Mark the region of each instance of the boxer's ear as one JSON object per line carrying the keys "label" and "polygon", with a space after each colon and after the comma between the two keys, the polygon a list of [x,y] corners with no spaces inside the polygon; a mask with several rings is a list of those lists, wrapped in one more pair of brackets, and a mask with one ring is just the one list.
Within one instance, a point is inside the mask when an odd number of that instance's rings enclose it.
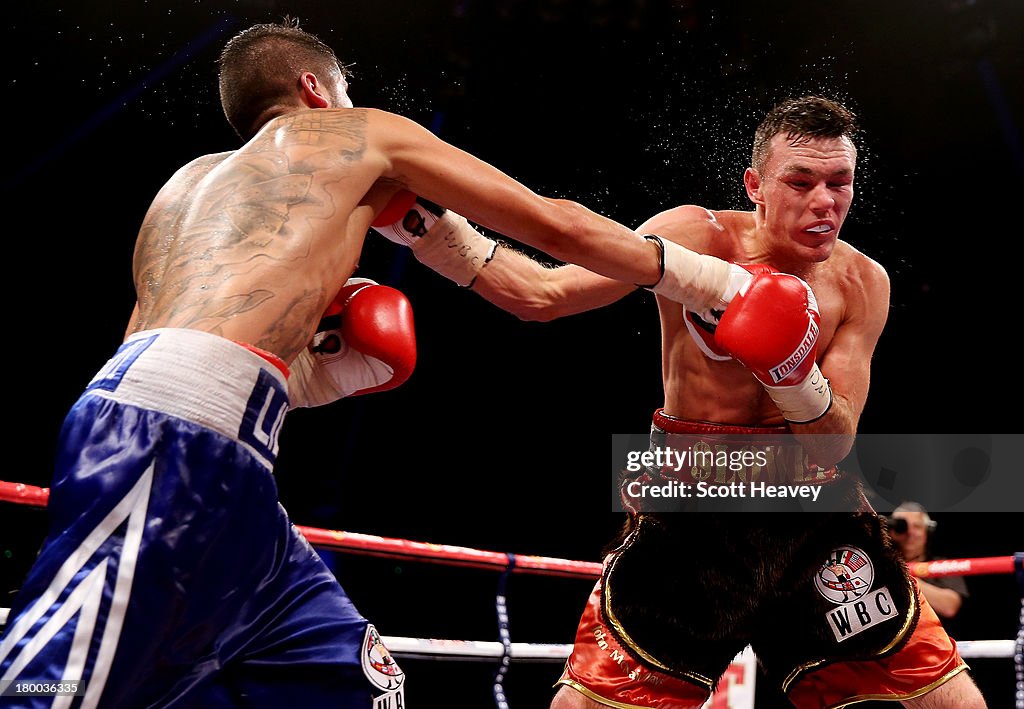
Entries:
{"label": "boxer's ear", "polygon": [[311,108],[327,108],[331,105],[330,100],[315,74],[311,72],[303,72],[299,79],[301,96],[304,103]]}
{"label": "boxer's ear", "polygon": [[764,205],[764,200],[761,193],[761,178],[758,171],[754,167],[749,167],[745,170],[743,178],[746,191],[749,199],[756,205]]}

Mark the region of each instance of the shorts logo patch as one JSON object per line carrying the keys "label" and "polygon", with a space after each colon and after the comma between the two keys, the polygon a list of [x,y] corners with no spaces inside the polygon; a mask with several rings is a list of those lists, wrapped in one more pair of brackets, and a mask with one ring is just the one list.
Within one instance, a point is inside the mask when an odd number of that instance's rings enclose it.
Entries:
{"label": "shorts logo patch", "polygon": [[873,626],[898,616],[891,596],[887,588],[883,586],[877,590],[866,595],[860,600],[839,606],[826,613],[825,619],[837,642],[841,642],[862,632]]}
{"label": "shorts logo patch", "polygon": [[[384,645],[378,632],[372,624],[368,624],[362,647],[361,660],[362,668],[367,679],[377,688],[389,691],[399,689],[404,682],[404,673],[398,665],[391,653]],[[399,707],[403,705],[399,703],[392,706]]]}
{"label": "shorts logo patch", "polygon": [[134,340],[121,345],[115,354],[94,377],[88,386],[86,390],[100,389],[112,392],[116,390],[124,376],[138,358],[159,336],[158,333],[148,337]]}
{"label": "shorts logo patch", "polygon": [[815,587],[823,597],[835,604],[846,604],[862,597],[871,590],[874,579],[873,563],[863,550],[853,547],[843,546],[833,550],[826,561],[819,568],[815,577]]}
{"label": "shorts logo patch", "polygon": [[278,438],[288,406],[287,393],[280,383],[264,369],[260,369],[257,375],[257,380],[250,395],[239,427],[238,436],[239,440],[251,447],[257,454],[271,462],[275,459],[278,448]]}

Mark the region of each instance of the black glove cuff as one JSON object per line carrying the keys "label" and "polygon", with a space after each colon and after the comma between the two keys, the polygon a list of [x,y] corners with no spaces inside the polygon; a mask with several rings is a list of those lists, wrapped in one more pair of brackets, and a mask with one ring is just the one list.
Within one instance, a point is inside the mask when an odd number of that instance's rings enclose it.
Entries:
{"label": "black glove cuff", "polygon": [[642,237],[646,240],[655,242],[658,246],[659,250],[659,276],[657,281],[649,285],[637,284],[640,288],[650,289],[656,286],[664,278],[665,272],[665,247],[664,242],[660,236],[651,234],[647,234]]}

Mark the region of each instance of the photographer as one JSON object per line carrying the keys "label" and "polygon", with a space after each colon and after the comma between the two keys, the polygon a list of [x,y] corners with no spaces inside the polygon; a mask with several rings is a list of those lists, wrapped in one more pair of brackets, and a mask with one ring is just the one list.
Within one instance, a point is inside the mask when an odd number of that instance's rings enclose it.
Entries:
{"label": "photographer", "polygon": [[[913,502],[904,502],[894,510],[889,520],[891,536],[901,550],[905,561],[909,563],[931,561],[941,557],[931,556],[929,548],[929,536],[935,529],[937,524],[920,504]],[[959,575],[927,579],[917,579],[920,590],[938,615],[945,620],[954,618],[960,610],[963,602],[969,595],[965,580]]]}

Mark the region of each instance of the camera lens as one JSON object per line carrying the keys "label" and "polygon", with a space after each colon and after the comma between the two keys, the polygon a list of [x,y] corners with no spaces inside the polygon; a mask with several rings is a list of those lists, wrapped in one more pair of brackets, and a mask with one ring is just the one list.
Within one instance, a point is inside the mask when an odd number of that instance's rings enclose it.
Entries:
{"label": "camera lens", "polygon": [[902,518],[889,518],[888,520],[890,531],[895,534],[905,534],[908,530],[908,523],[906,519]]}

